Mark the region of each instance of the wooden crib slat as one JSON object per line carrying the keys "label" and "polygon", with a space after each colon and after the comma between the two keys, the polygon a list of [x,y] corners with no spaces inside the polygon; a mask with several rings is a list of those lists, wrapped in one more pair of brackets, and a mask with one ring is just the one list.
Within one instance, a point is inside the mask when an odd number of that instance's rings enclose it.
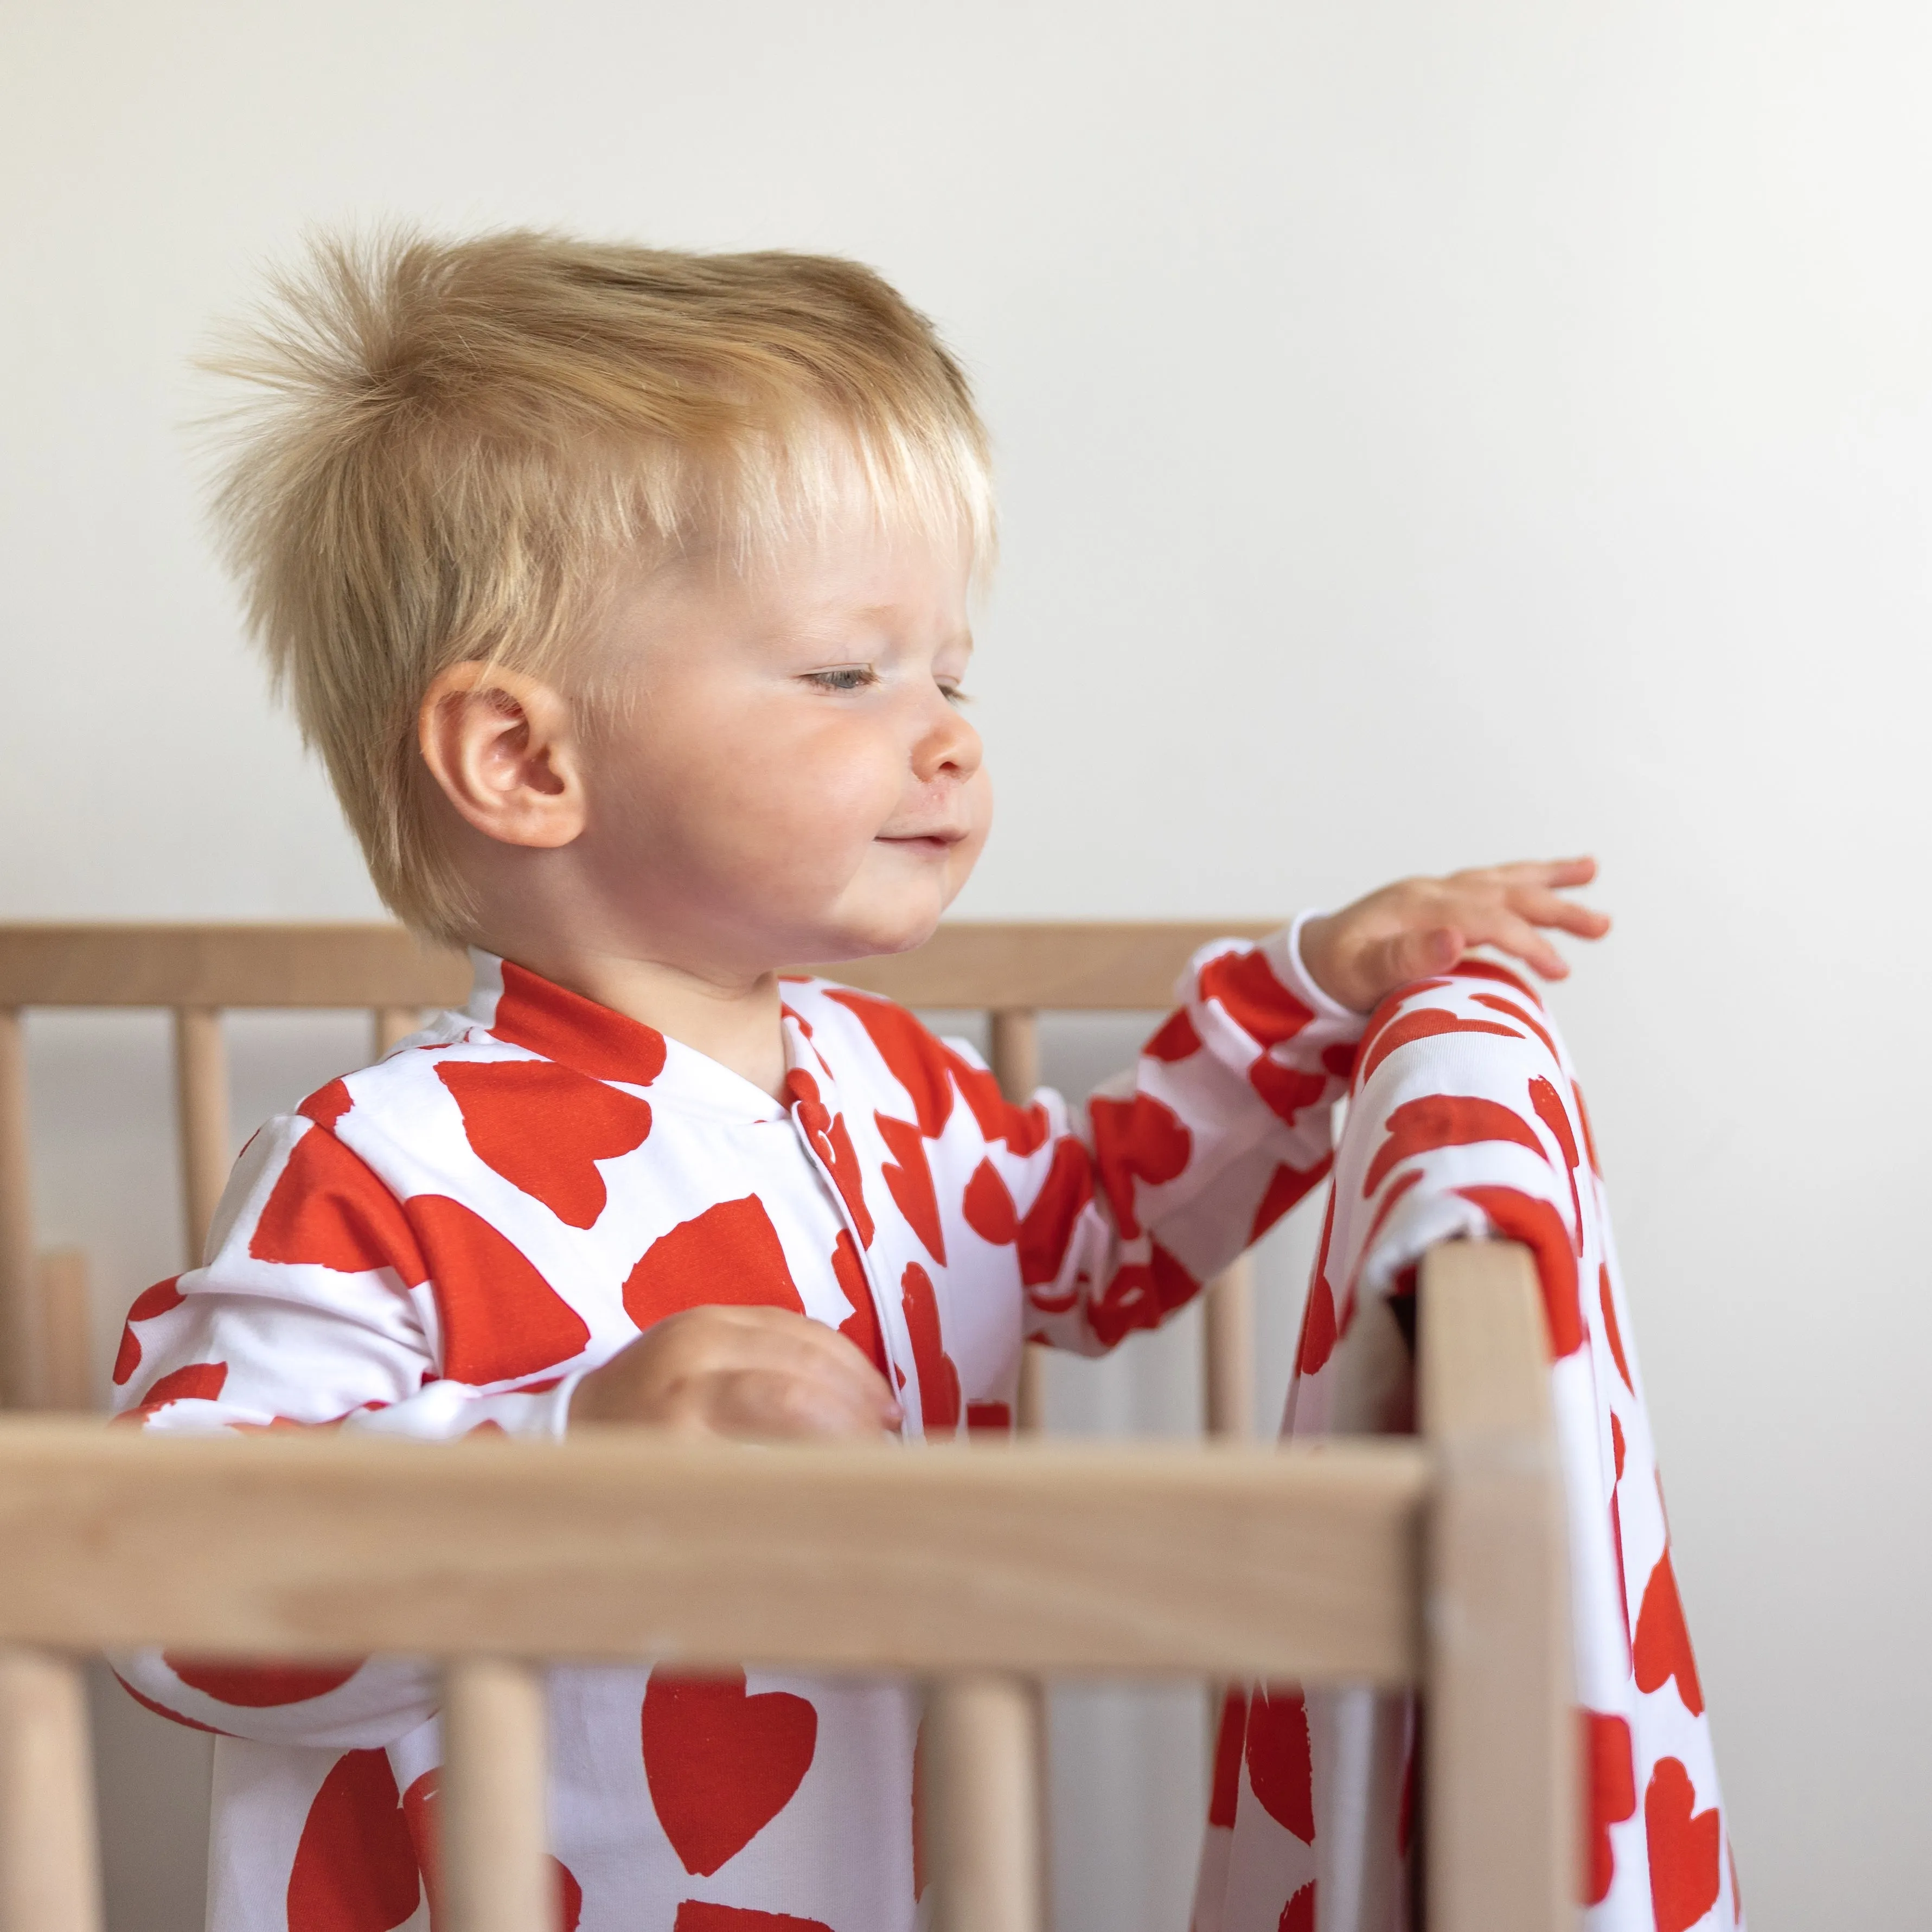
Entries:
{"label": "wooden crib slat", "polygon": [[[990,1011],[990,1065],[1005,1096],[1016,1105],[1025,1105],[1040,1084],[1039,1029],[1036,1012],[1026,1008],[1001,1008]],[[1037,1433],[1044,1424],[1044,1362],[1040,1348],[1030,1346],[1022,1347],[1016,1400],[1016,1423],[1021,1433]]]}
{"label": "wooden crib slat", "polygon": [[0,1006],[0,1406],[24,1409],[40,1406],[44,1372],[40,1304],[33,1232],[26,1057],[22,1016],[17,1009]]}
{"label": "wooden crib slat", "polygon": [[183,1006],[174,1011],[176,1094],[186,1263],[190,1268],[200,1264],[206,1239],[227,1177],[231,1160],[226,1051],[218,1009]]}
{"label": "wooden crib slat", "polygon": [[1256,1396],[1254,1382],[1254,1276],[1252,1256],[1244,1253],[1207,1286],[1204,1295],[1203,1334],[1204,1411],[1207,1434],[1216,1438],[1247,1441],[1255,1434]]}
{"label": "wooden crib slat", "polygon": [[1015,1424],[1019,1433],[1028,1436],[1040,1434],[1044,1429],[1046,1406],[1045,1386],[1046,1350],[1040,1345],[1027,1345],[1022,1347],[1016,1399]]}
{"label": "wooden crib slat", "polygon": [[419,1029],[423,1022],[421,1010],[412,1006],[380,1006],[371,1009],[373,1056],[380,1060],[400,1041]]}
{"label": "wooden crib slat", "polygon": [[77,1661],[33,1651],[0,1648],[0,1932],[100,1932],[100,1906],[88,1723],[82,1670]]}
{"label": "wooden crib slat", "polygon": [[1537,1276],[1528,1251],[1516,1244],[1462,1241],[1436,1246],[1422,1264],[1418,1418],[1436,1460],[1437,1480],[1426,1528],[1424,1826],[1428,1922],[1432,1932],[1571,1932],[1577,1922],[1576,1874],[1578,1757],[1568,1595],[1565,1508],[1550,1394],[1547,1336]]}
{"label": "wooden crib slat", "polygon": [[442,1902],[438,1919],[453,1932],[554,1932],[558,1918],[556,1878],[548,1848],[546,1774],[547,1748],[544,1678],[540,1666],[496,1658],[477,1658],[449,1664],[444,1670],[442,1729],[444,1761],[438,1786]]}
{"label": "wooden crib slat", "polygon": [[933,1887],[936,1932],[1040,1932],[1045,1919],[1036,1693],[1026,1680],[996,1675],[976,1675],[942,1679],[928,1690],[921,1743],[922,1774],[920,1822],[928,1882]]}
{"label": "wooden crib slat", "polygon": [[1028,1008],[1001,1008],[991,1012],[990,1065],[1007,1100],[1024,1106],[1039,1085],[1040,1061],[1037,1012]]}
{"label": "wooden crib slat", "polygon": [[91,1411],[95,1405],[92,1367],[92,1339],[86,1258],[83,1249],[68,1246],[46,1251],[38,1258],[46,1370],[43,1406],[56,1412],[80,1413]]}

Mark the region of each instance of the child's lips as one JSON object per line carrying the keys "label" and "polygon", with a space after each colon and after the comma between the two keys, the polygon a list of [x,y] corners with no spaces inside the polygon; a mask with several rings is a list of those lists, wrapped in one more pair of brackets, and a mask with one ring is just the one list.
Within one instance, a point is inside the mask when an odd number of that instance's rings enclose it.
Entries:
{"label": "child's lips", "polygon": [[945,856],[965,836],[962,831],[945,829],[926,832],[879,835],[877,841],[919,856],[938,858]]}

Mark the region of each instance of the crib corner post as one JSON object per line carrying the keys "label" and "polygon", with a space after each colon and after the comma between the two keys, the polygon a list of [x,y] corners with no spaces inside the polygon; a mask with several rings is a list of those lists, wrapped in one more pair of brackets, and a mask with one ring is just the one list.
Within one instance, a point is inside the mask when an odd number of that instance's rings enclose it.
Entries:
{"label": "crib corner post", "polygon": [[1578,1924],[1579,1750],[1568,1600],[1566,1508],[1550,1395],[1547,1334],[1534,1262],[1520,1244],[1454,1240],[1437,1246],[1424,1260],[1420,1283],[1418,1420],[1434,1459],[1434,1492],[1425,1535],[1424,1840],[1428,1923],[1432,1932],[1570,1932]]}

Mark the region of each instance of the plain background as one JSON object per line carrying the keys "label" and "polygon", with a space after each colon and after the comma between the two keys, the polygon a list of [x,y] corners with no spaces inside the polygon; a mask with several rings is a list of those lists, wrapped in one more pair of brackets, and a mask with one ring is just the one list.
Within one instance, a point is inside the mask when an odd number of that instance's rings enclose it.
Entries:
{"label": "plain background", "polygon": [[[522,221],[701,248],[779,245],[844,251],[878,266],[934,316],[973,370],[1000,449],[1006,547],[974,680],[1002,796],[1000,828],[961,911],[980,915],[1261,916],[1348,896],[1394,874],[1523,854],[1594,850],[1618,930],[1557,996],[1604,1144],[1744,1890],[1760,1932],[1921,1923],[1932,1682],[1925,1642],[1928,1275],[1924,1256],[1927,638],[1932,604],[1932,14],[1886,0],[1533,0],[902,4],[765,0],[326,0],[308,6],[14,0],[0,20],[0,917],[359,917],[375,908],[324,785],[267,700],[204,538],[183,424],[206,406],[187,358],[309,224],[401,215],[454,229]],[[92,1248],[106,1337],[131,1292],[171,1266],[173,1174],[157,1022],[36,1022],[44,1232]],[[1192,1700],[1063,1698],[1060,1865],[1066,1932],[1179,1932],[1200,1773]],[[178,1932],[197,1883],[194,1743],[105,1702],[121,1932]],[[1191,1426],[1193,1344],[1185,1330],[1055,1383],[1067,1426]],[[238,1123],[245,1125],[356,1055],[344,1022],[238,1022]],[[1268,1261],[1268,1401],[1277,1400],[1300,1286],[1293,1231]],[[1077,1026],[1055,1034],[1054,1069],[1078,1087],[1126,1050],[1127,1034]]]}

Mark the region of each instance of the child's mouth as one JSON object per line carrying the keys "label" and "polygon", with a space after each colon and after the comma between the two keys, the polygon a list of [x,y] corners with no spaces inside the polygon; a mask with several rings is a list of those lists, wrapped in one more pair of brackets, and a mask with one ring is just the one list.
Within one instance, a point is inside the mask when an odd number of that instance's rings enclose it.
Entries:
{"label": "child's mouth", "polygon": [[920,856],[944,859],[962,835],[950,832],[919,835],[902,836],[880,835],[878,841]]}

